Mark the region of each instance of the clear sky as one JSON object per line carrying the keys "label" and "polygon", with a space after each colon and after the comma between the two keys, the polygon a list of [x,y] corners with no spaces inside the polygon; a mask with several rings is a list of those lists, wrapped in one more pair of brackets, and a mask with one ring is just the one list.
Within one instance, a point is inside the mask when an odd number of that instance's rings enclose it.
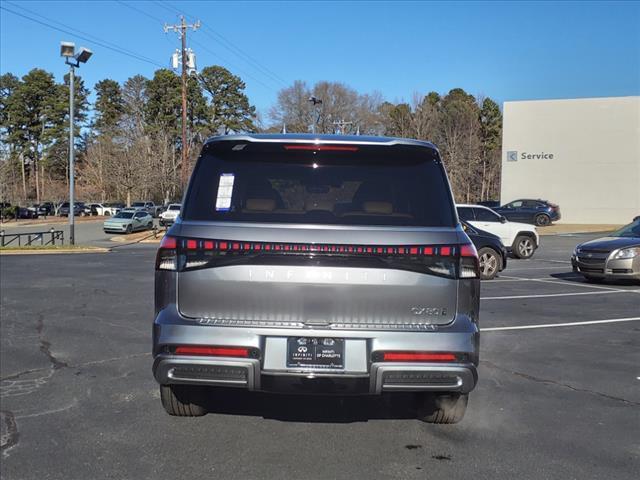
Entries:
{"label": "clear sky", "polygon": [[[244,79],[250,100],[263,113],[274,103],[278,90],[301,78],[312,84],[319,80],[342,81],[362,93],[378,91],[389,101],[410,100],[414,92],[424,93],[433,90],[443,93],[456,87],[502,101],[515,100],[640,95],[640,2],[391,2],[304,2],[86,1],[0,1],[0,70],[21,76],[36,66],[49,70],[60,80],[67,69],[59,55],[59,41],[67,40],[94,50],[94,57],[79,70],[88,86],[105,77],[121,81],[137,73],[150,77],[156,68],[169,65],[169,57],[179,43],[176,33],[163,34],[162,22],[177,23],[179,10],[202,21],[202,29],[188,34],[189,46],[195,50],[199,68],[219,63]],[[8,9],[70,32],[62,33],[11,13]],[[106,48],[104,44],[147,58],[151,63]]]}

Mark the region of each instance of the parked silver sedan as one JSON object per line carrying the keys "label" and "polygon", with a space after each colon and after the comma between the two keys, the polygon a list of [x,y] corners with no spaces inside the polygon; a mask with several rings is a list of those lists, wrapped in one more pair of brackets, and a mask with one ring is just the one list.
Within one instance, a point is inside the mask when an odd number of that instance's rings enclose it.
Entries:
{"label": "parked silver sedan", "polygon": [[624,279],[640,281],[640,218],[636,218],[632,223],[605,237],[582,243],[577,246],[571,259],[574,272],[580,272],[588,281],[598,282],[607,279]]}
{"label": "parked silver sedan", "polygon": [[148,213],[144,211],[123,211],[104,221],[103,228],[106,233],[131,233],[135,231],[145,230],[149,230],[153,228],[153,217]]}

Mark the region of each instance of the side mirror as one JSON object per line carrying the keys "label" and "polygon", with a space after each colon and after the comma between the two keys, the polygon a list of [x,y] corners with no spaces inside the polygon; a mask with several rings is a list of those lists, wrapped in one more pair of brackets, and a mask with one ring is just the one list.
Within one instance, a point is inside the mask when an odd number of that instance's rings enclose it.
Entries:
{"label": "side mirror", "polygon": [[500,223],[504,224],[504,223],[508,222],[507,221],[506,217],[502,216],[500,216]]}

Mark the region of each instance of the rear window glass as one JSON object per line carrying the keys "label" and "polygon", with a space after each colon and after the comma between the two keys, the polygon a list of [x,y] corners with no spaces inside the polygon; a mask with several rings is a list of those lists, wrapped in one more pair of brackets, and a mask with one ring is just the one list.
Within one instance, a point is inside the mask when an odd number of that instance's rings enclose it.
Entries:
{"label": "rear window glass", "polygon": [[425,148],[405,147],[358,147],[357,151],[288,151],[282,144],[262,145],[223,142],[205,148],[194,173],[183,212],[185,220],[246,222],[416,226],[454,226],[453,205],[443,168],[436,161],[435,152]]}

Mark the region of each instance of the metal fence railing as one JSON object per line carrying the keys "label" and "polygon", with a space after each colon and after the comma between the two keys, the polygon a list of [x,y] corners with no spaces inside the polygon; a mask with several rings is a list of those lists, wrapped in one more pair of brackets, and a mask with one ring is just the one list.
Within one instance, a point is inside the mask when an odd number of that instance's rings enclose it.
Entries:
{"label": "metal fence railing", "polygon": [[48,231],[25,233],[12,233],[8,234],[3,230],[0,231],[0,247],[11,246],[26,246],[39,245],[43,246],[52,245],[60,245],[64,244],[64,231],[52,228]]}

